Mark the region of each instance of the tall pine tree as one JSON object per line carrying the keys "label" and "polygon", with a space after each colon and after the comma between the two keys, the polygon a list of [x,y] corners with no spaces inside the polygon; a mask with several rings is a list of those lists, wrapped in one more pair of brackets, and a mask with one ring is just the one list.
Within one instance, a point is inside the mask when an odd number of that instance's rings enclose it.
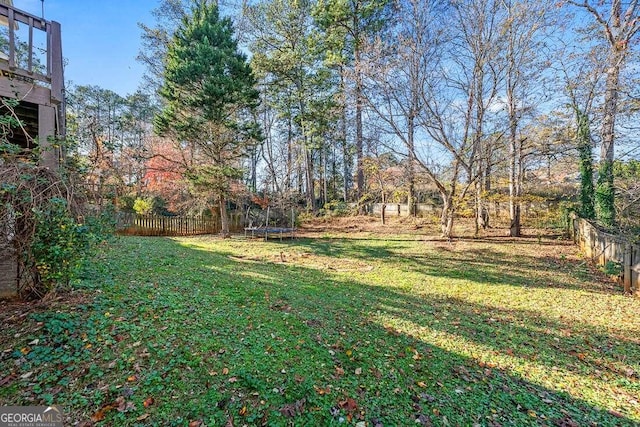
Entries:
{"label": "tall pine tree", "polygon": [[223,236],[229,235],[229,228],[226,207],[232,181],[241,177],[240,158],[246,154],[248,147],[257,143],[260,139],[259,127],[252,118],[252,111],[258,104],[258,93],[255,87],[256,82],[245,55],[239,51],[230,18],[220,19],[217,5],[203,0],[195,1],[191,13],[183,19],[170,44],[165,61],[164,82],[159,93],[166,103],[162,111],[155,118],[154,126],[159,134],[172,137],[181,145],[188,148],[185,163],[186,176],[194,196],[206,203],[217,203],[220,210]]}

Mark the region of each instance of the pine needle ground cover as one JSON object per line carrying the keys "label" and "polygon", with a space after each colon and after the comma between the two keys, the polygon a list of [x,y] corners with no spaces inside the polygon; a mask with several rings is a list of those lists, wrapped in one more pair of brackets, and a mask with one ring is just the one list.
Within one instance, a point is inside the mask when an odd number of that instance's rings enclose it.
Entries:
{"label": "pine needle ground cover", "polygon": [[178,426],[314,425],[398,426],[407,425],[549,425],[553,426],[636,425],[640,422],[640,304],[592,271],[568,242],[537,239],[439,242],[413,235],[385,236],[355,232],[282,242],[205,238],[121,238],[88,267],[72,302],[57,302],[44,308],[26,311],[14,304],[3,310],[0,355],[0,402],[6,405],[61,404],[69,420],[82,425],[174,425]]}

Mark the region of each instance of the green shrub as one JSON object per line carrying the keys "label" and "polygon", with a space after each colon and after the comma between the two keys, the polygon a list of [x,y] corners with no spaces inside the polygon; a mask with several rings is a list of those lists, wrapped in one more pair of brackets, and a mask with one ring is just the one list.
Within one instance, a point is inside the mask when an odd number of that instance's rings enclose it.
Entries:
{"label": "green shrub", "polygon": [[334,217],[342,217],[351,215],[354,213],[347,203],[341,201],[333,200],[326,203],[320,213],[323,215]]}
{"label": "green shrub", "polygon": [[46,205],[34,211],[34,231],[33,238],[26,254],[22,255],[26,265],[37,277],[34,283],[38,283],[37,289],[30,290],[40,294],[49,292],[57,285],[67,285],[76,275],[82,260],[92,255],[97,246],[113,234],[114,224],[111,216],[108,212],[95,216],[91,216],[79,221],[70,214],[66,200],[61,198],[51,198]]}
{"label": "green shrub", "polygon": [[150,214],[153,209],[153,200],[148,198],[142,199],[143,198],[138,198],[134,201],[133,205],[133,209],[137,214],[142,215]]}

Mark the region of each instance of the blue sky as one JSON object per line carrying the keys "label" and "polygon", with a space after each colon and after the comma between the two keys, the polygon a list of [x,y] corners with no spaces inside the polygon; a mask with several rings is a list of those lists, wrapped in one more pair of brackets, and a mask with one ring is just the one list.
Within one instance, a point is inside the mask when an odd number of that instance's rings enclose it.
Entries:
{"label": "blue sky", "polygon": [[[150,24],[154,22],[151,12],[158,4],[158,0],[44,0],[45,19],[61,22],[62,30],[63,54],[68,63],[65,69],[65,79],[79,85],[96,85],[113,91],[123,96],[134,92],[138,87],[145,68],[135,60],[140,47],[140,30],[136,23],[141,22]],[[14,6],[37,16],[41,16],[42,6],[41,0],[13,0]]]}

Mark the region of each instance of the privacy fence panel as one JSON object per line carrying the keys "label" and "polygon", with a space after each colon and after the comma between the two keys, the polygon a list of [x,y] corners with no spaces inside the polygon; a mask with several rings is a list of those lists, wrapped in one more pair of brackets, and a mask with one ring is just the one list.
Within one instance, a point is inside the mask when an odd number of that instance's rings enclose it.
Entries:
{"label": "privacy fence panel", "polygon": [[605,265],[610,262],[620,265],[620,280],[626,293],[632,293],[636,296],[640,296],[640,245],[632,242],[621,236],[614,235],[601,230],[593,224],[586,220],[573,215],[570,231],[572,232],[574,241],[579,246],[586,256],[592,259],[600,265]]}
{"label": "privacy fence panel", "polygon": [[[221,229],[220,219],[215,217],[193,216],[173,216],[151,215],[140,215],[128,213],[119,213],[117,220],[117,230],[119,234],[127,235],[150,236],[187,236],[220,233]],[[229,220],[230,232],[239,232],[243,230],[244,225],[241,213],[232,213]]]}

